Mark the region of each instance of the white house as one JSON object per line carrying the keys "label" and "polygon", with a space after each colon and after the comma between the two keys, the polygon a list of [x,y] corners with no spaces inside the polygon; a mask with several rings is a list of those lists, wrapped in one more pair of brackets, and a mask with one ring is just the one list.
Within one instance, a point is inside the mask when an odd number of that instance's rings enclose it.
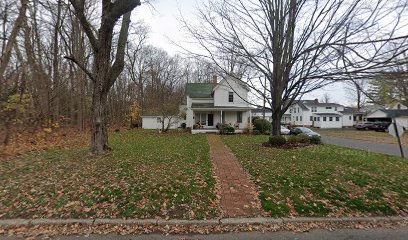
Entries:
{"label": "white house", "polygon": [[299,126],[308,126],[322,128],[335,128],[350,127],[354,126],[360,117],[357,117],[363,114],[358,112],[354,109],[345,107],[342,105],[334,103],[321,103],[316,99],[314,100],[300,100],[296,102],[289,108],[289,112],[291,115],[291,124]]}
{"label": "white house", "polygon": [[366,116],[367,121],[376,122],[376,121],[387,122],[391,122],[392,120],[391,115],[395,118],[396,123],[402,126],[406,129],[408,129],[408,109],[380,109],[376,111],[371,113]]}
{"label": "white house", "polygon": [[251,110],[252,115],[253,119],[255,117],[261,118],[265,118],[267,120],[271,122],[272,120],[272,112],[270,110],[261,108],[256,108]]}
{"label": "white house", "polygon": [[[272,114],[270,110],[265,110],[264,112],[263,108],[257,108],[251,110],[252,114],[252,117],[264,118],[269,121],[272,122]],[[289,124],[291,121],[291,116],[288,111],[285,113],[284,113],[281,119],[281,123],[284,124]],[[265,117],[264,115],[265,113]]]}
{"label": "white house", "polygon": [[216,77],[212,83],[186,83],[186,95],[187,99],[186,110],[186,127],[191,128],[193,133],[218,132],[217,123],[226,123],[236,128],[236,132],[241,132],[246,129],[251,121],[251,107],[247,102],[249,89],[242,83],[237,80],[229,78],[224,79],[218,83],[217,82]]}
{"label": "white house", "polygon": [[[162,124],[163,116],[151,115],[144,115],[146,116],[141,116],[142,120],[142,128],[145,129],[160,129],[162,128]],[[173,116],[165,118],[164,119],[164,124],[165,128],[166,128],[170,121],[169,129],[177,129],[182,121],[179,116]]]}

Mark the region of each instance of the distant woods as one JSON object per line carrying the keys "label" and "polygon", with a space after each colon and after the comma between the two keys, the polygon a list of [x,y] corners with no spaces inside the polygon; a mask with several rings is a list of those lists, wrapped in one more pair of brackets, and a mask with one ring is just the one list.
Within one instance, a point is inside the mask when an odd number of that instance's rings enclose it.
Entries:
{"label": "distant woods", "polygon": [[[0,0],[0,127],[2,134],[0,141],[7,143],[13,131],[23,131],[27,129],[56,128],[64,126],[87,129],[91,126],[93,98],[95,91],[95,80],[99,75],[95,74],[99,64],[96,64],[95,45],[92,35],[98,40],[102,37],[100,24],[101,4],[108,1],[89,0],[84,1],[40,0]],[[141,22],[132,22],[129,27],[127,40],[124,46],[124,54],[123,71],[118,72],[117,80],[110,83],[107,93],[106,113],[108,126],[124,126],[137,125],[141,114],[146,113],[161,113],[159,106],[170,105],[178,106],[183,101],[184,85],[187,81],[196,81],[200,82],[211,81],[214,69],[210,63],[200,59],[189,59],[179,56],[171,56],[164,50],[146,44],[150,30]],[[120,28],[114,28],[111,47],[107,54],[113,56],[107,61],[112,68],[119,56]],[[116,12],[120,23],[122,14],[128,10],[118,9],[124,12]],[[111,9],[113,13],[116,9],[113,2]],[[137,0],[129,8],[136,6]],[[74,8],[70,2],[76,4]]]}

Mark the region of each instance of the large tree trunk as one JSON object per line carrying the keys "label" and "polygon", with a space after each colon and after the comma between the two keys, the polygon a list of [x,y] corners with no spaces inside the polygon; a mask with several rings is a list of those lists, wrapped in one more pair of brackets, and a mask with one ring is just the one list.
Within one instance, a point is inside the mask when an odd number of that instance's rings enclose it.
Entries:
{"label": "large tree trunk", "polygon": [[109,150],[108,143],[108,133],[107,128],[106,113],[107,93],[103,93],[97,90],[95,85],[94,90],[92,108],[92,122],[91,129],[92,133],[91,144],[91,151],[96,154],[102,154]]}
{"label": "large tree trunk", "polygon": [[280,129],[282,113],[280,109],[279,110],[275,110],[272,115],[272,128],[271,135],[278,136],[282,135],[281,134]]}
{"label": "large tree trunk", "polygon": [[53,85],[54,107],[54,122],[59,123],[60,115],[60,103],[61,105],[60,96],[61,93],[60,88],[60,82],[59,61],[59,34],[61,18],[61,12],[62,4],[61,0],[58,0],[57,5],[57,11],[56,22],[54,27],[53,52]]}
{"label": "large tree trunk", "polygon": [[[101,25],[98,31],[98,36],[95,36],[90,23],[85,16],[83,1],[70,0],[77,16],[87,36],[92,47],[95,59],[92,73],[82,64],[73,57],[67,57],[76,63],[91,79],[93,83],[92,119],[91,129],[92,133],[91,151],[96,154],[103,154],[110,149],[108,146],[108,137],[106,111],[107,105],[107,97],[111,88],[122,71],[124,66],[124,61],[125,49],[127,41],[130,22],[131,12],[133,9],[141,4],[140,0],[123,0],[114,2],[108,1],[102,1],[102,8]],[[120,30],[114,63],[111,66],[111,56],[113,32],[116,23],[122,15],[123,16],[121,29]]]}

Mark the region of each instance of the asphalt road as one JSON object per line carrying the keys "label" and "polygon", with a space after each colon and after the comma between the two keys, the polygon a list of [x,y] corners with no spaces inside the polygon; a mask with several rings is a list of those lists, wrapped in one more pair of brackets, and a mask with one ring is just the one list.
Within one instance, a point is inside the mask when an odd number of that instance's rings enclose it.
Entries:
{"label": "asphalt road", "polygon": [[[118,235],[101,235],[79,236],[63,236],[48,238],[46,239],[71,240],[82,240],[80,239],[89,240],[131,240],[135,239],[142,240],[158,240],[162,239],[177,240],[179,239],[190,240],[196,239],[201,240],[213,240],[217,239],[234,240],[245,240],[249,239],[254,240],[268,239],[281,240],[332,240],[334,239],[339,240],[386,240],[390,239],[395,240],[406,240],[408,237],[408,227],[403,228],[389,229],[388,228],[366,229],[338,229],[331,231],[318,229],[308,232],[298,233],[287,231],[260,233],[261,232],[215,234],[205,235],[169,235],[167,236],[159,234],[145,235],[126,235],[122,236]],[[23,239],[21,238],[7,238],[0,235],[0,240],[11,239],[9,240]],[[42,239],[40,236],[38,239]]]}
{"label": "asphalt road", "polygon": [[[322,139],[324,143],[326,143],[340,146],[370,151],[380,153],[391,155],[400,156],[400,150],[398,145],[396,144],[377,143],[375,142],[361,141],[349,139],[322,136]],[[403,147],[405,158],[408,158],[408,147]]]}

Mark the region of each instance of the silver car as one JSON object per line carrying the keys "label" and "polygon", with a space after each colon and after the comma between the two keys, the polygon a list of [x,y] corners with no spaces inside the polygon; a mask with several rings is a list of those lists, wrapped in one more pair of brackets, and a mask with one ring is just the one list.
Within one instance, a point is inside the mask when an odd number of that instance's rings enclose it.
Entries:
{"label": "silver car", "polygon": [[284,126],[281,126],[280,129],[280,133],[283,135],[289,135],[290,134],[290,130]]}
{"label": "silver car", "polygon": [[317,137],[321,137],[321,135],[315,132],[308,128],[304,127],[298,127],[294,128],[290,130],[290,134],[295,135],[301,134],[305,134],[309,136],[310,137],[316,136]]}

